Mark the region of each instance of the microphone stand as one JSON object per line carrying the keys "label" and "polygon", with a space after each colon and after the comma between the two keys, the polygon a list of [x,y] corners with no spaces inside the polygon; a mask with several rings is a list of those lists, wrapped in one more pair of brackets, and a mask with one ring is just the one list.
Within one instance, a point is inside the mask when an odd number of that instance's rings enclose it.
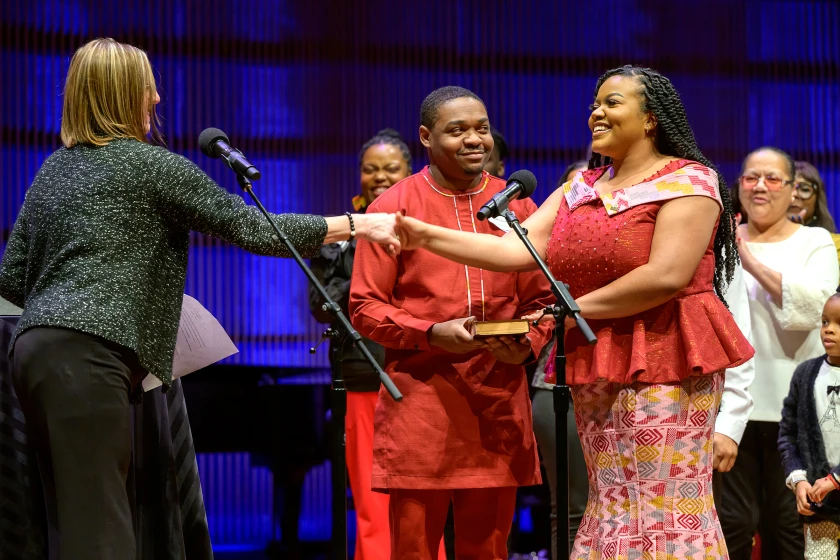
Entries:
{"label": "microphone stand", "polygon": [[[334,428],[331,446],[332,452],[331,486],[332,490],[332,524],[331,555],[334,560],[347,560],[346,447],[345,423],[346,407],[346,392],[340,370],[333,372],[333,381],[331,394]],[[338,304],[332,299],[307,265],[287,235],[281,230],[253,191],[251,180],[236,172],[238,184],[247,193],[264,216],[275,232],[274,240],[282,242],[324,301],[323,309],[331,313],[337,321],[339,330],[332,328],[326,330],[321,340],[341,338],[341,330],[345,333],[361,351],[365,358],[377,373],[382,384],[394,400],[398,402],[402,400],[403,396],[379,365],[364,344],[360,335],[351,325]]]}
{"label": "microphone stand", "polygon": [[524,244],[544,275],[548,280],[557,302],[554,306],[545,309],[544,314],[552,314],[555,319],[556,354],[555,361],[556,384],[552,392],[555,416],[556,445],[557,515],[558,530],[556,540],[558,560],[568,558],[570,554],[569,533],[570,529],[569,512],[569,478],[567,429],[568,421],[567,414],[569,410],[571,399],[570,387],[565,384],[565,369],[566,365],[565,346],[565,318],[572,317],[590,344],[594,344],[597,340],[586,322],[580,315],[580,308],[571,296],[566,285],[556,280],[546,264],[527,237],[527,232],[512,211],[505,209],[504,216],[508,224]]}

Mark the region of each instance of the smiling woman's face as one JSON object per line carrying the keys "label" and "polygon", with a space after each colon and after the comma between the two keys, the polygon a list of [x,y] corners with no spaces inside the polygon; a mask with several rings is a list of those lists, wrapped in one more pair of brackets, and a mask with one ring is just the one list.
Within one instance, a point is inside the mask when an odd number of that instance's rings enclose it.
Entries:
{"label": "smiling woman's face", "polygon": [[[792,180],[788,162],[785,157],[772,150],[761,150],[752,154],[745,160],[742,175],[739,186],[739,199],[751,222],[759,226],[766,227],[787,219],[787,211],[791,202]],[[746,184],[750,177],[760,179],[752,186]],[[772,183],[781,179],[781,184],[774,187]]]}
{"label": "smiling woman's face", "polygon": [[613,76],[602,84],[592,105],[588,124],[592,134],[592,151],[616,159],[621,159],[636,146],[646,140],[655,123],[651,115],[642,111],[642,98],[639,94],[642,87],[636,78],[622,76]]}
{"label": "smiling woman's face", "polygon": [[366,200],[368,205],[376,198],[397,182],[407,177],[410,173],[407,161],[398,147],[390,144],[381,143],[368,148],[363,155],[361,164],[360,175],[362,193]]}

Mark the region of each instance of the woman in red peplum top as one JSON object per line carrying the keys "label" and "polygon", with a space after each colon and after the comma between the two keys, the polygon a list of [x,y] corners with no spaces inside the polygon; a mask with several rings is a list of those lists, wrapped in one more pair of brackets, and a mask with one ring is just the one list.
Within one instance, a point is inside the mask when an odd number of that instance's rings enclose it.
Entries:
{"label": "woman in red peplum top", "polygon": [[[723,383],[723,370],[746,362],[754,353],[721,299],[737,261],[731,201],[725,183],[698,148],[676,90],[667,78],[649,69],[627,66],[609,71],[599,79],[589,119],[594,154],[588,170],[578,173],[551,196],[522,226],[559,281],[566,282],[598,339],[591,347],[573,323],[567,325],[567,383],[572,386],[576,419],[588,468],[589,500],[572,552],[572,559],[607,559],[645,556],[690,559],[729,558],[712,497],[712,436]],[[527,270],[535,267],[523,244],[511,233],[501,238],[438,228],[408,217],[398,220],[404,249],[424,249],[468,265],[493,270]]]}

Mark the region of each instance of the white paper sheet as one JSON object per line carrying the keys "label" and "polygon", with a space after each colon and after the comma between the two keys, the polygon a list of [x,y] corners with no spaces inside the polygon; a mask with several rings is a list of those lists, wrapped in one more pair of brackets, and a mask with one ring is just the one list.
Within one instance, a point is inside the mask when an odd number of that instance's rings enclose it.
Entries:
{"label": "white paper sheet", "polygon": [[[181,377],[212,364],[238,352],[238,350],[215,317],[211,314],[195,299],[185,294],[183,300],[177,339],[173,361],[173,379]],[[158,378],[150,374],[141,382],[145,392],[163,384]]]}

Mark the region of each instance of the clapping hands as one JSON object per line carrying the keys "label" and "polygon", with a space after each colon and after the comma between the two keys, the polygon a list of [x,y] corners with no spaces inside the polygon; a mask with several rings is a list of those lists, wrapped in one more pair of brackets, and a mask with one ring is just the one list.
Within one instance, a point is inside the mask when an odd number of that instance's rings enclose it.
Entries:
{"label": "clapping hands", "polygon": [[796,213],[788,216],[791,221],[798,224],[804,224],[805,218],[808,213],[808,209],[804,209]]}

